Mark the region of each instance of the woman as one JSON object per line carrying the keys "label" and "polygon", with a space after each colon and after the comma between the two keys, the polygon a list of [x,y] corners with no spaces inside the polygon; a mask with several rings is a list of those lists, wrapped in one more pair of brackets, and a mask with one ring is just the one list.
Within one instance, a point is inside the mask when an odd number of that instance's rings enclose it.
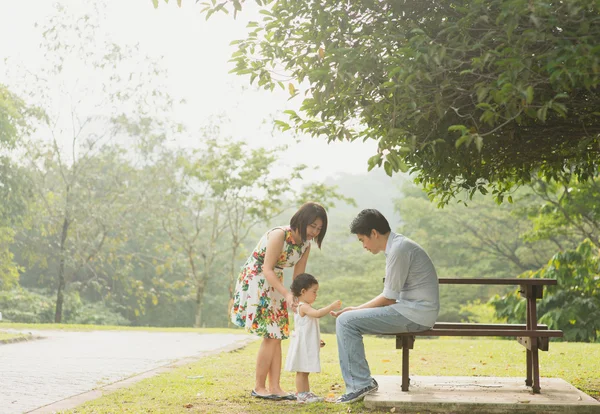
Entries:
{"label": "woman", "polygon": [[[289,226],[276,227],[266,232],[242,268],[238,278],[231,317],[232,322],[238,326],[243,327],[250,333],[263,337],[257,358],[255,384],[251,396],[261,398],[276,400],[286,399],[295,400],[295,396],[282,390],[280,384],[280,375],[282,363],[281,341],[289,337],[288,305],[293,304],[293,294],[283,286],[283,267],[294,267],[293,278],[304,272],[310,251],[311,240],[315,240],[320,249],[327,229],[327,215],[325,210],[319,203],[307,202],[292,216]],[[266,387],[267,376],[269,380],[269,388]]]}

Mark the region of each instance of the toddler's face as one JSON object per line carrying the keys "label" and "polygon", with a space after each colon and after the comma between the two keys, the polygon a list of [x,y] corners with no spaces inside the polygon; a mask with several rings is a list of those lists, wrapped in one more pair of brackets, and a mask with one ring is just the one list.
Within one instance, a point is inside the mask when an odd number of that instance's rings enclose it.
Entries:
{"label": "toddler's face", "polygon": [[311,304],[316,301],[319,286],[318,284],[314,284],[306,290],[304,290],[304,292],[301,298],[301,300],[307,303]]}

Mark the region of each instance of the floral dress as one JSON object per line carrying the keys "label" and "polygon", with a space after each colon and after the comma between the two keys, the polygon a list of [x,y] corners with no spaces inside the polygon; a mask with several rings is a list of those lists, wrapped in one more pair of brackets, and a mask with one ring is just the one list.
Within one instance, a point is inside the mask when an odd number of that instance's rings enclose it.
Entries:
{"label": "floral dress", "polygon": [[261,239],[251,255],[243,266],[237,280],[231,317],[232,322],[236,325],[244,328],[250,333],[266,338],[285,339],[289,338],[289,318],[285,298],[268,283],[262,271],[269,233],[276,229],[281,229],[285,231],[284,243],[282,252],[276,263],[274,270],[277,277],[283,284],[283,267],[293,267],[300,259],[310,244],[309,240],[301,244],[294,244],[291,227],[277,227],[267,232]]}

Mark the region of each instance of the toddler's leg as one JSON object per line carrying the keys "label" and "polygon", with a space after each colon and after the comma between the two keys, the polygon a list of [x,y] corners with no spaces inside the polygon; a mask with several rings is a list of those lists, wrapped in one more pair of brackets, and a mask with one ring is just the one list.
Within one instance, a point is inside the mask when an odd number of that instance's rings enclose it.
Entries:
{"label": "toddler's leg", "polygon": [[297,393],[306,392],[310,391],[310,388],[308,379],[309,373],[300,372],[296,372],[296,389]]}

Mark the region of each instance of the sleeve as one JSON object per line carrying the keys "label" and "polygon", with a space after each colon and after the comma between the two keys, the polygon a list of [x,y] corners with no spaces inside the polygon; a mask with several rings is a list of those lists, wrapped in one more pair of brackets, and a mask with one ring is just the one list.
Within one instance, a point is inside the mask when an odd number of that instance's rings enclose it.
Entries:
{"label": "sleeve", "polygon": [[405,243],[401,243],[397,248],[390,251],[386,260],[386,274],[383,293],[383,296],[389,299],[399,299],[401,290],[406,282],[409,272],[411,261],[411,251]]}

